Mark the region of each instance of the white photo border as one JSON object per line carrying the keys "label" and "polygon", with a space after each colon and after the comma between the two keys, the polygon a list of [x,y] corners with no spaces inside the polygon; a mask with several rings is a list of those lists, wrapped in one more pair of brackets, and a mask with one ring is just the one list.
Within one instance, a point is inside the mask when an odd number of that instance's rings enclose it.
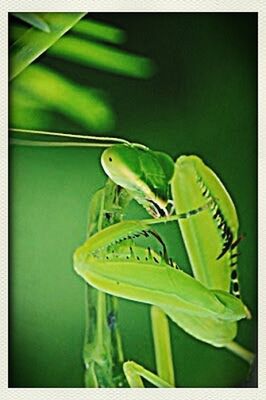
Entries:
{"label": "white photo border", "polygon": [[[82,400],[87,399],[100,400],[108,398],[109,400],[120,399],[135,400],[137,395],[140,400],[155,399],[209,400],[261,399],[266,398],[266,346],[265,323],[266,317],[265,305],[266,269],[263,261],[266,254],[264,244],[266,228],[263,222],[266,218],[264,208],[266,201],[265,182],[266,166],[265,146],[266,126],[265,98],[266,90],[266,2],[262,0],[179,0],[148,0],[144,1],[116,0],[106,0],[88,1],[74,0],[70,2],[49,0],[43,1],[22,0],[18,1],[3,1],[0,7],[1,15],[0,19],[1,73],[0,78],[1,92],[0,122],[1,126],[0,149],[0,180],[1,184],[0,199],[0,233],[1,237],[0,244],[1,263],[0,298],[0,397],[6,400],[48,400]],[[8,12],[23,11],[33,11],[44,12],[55,11],[78,12],[87,10],[94,12],[258,12],[258,51],[258,83],[259,87],[258,98],[259,135],[258,140],[259,206],[259,266],[258,277],[259,298],[258,373],[258,388],[218,389],[220,388],[192,389],[179,388],[171,389],[42,389],[22,389],[8,388],[8,134]]]}

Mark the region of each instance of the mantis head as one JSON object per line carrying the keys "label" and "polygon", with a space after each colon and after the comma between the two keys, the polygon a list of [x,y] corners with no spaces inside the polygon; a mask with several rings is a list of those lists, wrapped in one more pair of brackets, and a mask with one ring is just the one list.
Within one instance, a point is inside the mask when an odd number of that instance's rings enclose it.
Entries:
{"label": "mantis head", "polygon": [[118,185],[128,190],[137,201],[144,206],[151,215],[157,217],[164,215],[168,215],[167,206],[169,202],[169,182],[172,177],[174,168],[174,164],[171,158],[163,153],[152,151],[146,148],[140,148],[134,145],[117,144],[105,150],[102,155],[101,162],[104,170],[110,179]]}
{"label": "mantis head", "polygon": [[136,186],[136,182],[142,176],[141,169],[139,160],[138,153],[134,147],[122,144],[118,144],[108,148],[103,152],[101,159],[101,163],[104,170],[108,177],[112,180],[118,185],[130,190]]}

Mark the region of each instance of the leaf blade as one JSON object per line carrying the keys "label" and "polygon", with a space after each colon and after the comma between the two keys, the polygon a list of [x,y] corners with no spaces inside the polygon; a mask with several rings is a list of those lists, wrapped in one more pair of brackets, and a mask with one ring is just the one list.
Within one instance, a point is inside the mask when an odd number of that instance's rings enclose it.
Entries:
{"label": "leaf blade", "polygon": [[138,78],[142,78],[145,79],[150,77],[154,71],[154,66],[148,58],[142,56],[130,54],[130,53],[98,43],[87,40],[75,38],[72,34],[67,37],[64,37],[59,41],[49,50],[49,54],[61,58],[68,59],[72,62],[76,62],[85,66],[92,67],[117,74]]}
{"label": "leaf blade", "polygon": [[48,108],[50,110],[56,111],[77,122],[86,128],[94,132],[104,132],[112,129],[114,122],[114,115],[108,102],[95,90],[83,87],[64,77],[47,67],[37,64],[33,64],[28,68],[12,83],[10,93],[16,93],[20,90],[26,98],[33,98],[33,100],[39,102],[39,106]]}
{"label": "leaf blade", "polygon": [[10,80],[14,79],[18,75],[29,65],[50,47],[87,13],[45,13],[47,24],[48,22],[51,32],[49,33],[39,31],[33,28],[28,29],[23,36],[19,38],[16,42],[12,44],[10,52]]}
{"label": "leaf blade", "polygon": [[12,13],[14,16],[23,21],[44,32],[48,33],[50,32],[50,28],[46,21],[42,18],[42,16],[35,13],[21,12],[23,13]]}
{"label": "leaf blade", "polygon": [[77,24],[73,28],[73,32],[84,35],[97,40],[101,40],[112,43],[118,44],[123,43],[125,39],[125,35],[124,31],[119,28],[110,25],[102,22],[90,19],[82,20]]}

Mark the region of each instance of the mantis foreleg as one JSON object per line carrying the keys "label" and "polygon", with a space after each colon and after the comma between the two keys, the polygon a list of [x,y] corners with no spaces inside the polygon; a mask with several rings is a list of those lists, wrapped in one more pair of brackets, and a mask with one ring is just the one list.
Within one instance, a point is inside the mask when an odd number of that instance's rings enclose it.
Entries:
{"label": "mantis foreleg", "polygon": [[[235,321],[247,316],[245,307],[241,301],[234,296],[224,291],[218,290],[210,290],[189,275],[167,263],[165,259],[153,250],[137,246],[128,246],[127,241],[131,241],[133,237],[150,226],[160,222],[159,220],[144,220],[140,221],[124,221],[108,227],[97,233],[85,242],[83,246],[76,250],[74,257],[74,265],[77,273],[83,277],[89,284],[104,292],[120,297],[151,304],[158,307],[174,321],[194,336],[217,346],[222,346],[231,341],[235,334]],[[137,375],[143,376],[147,379],[154,379],[141,367],[137,367]],[[138,381],[139,377],[135,378],[136,364],[133,372],[131,363],[125,370]],[[197,333],[193,329],[193,320],[197,325]],[[168,385],[172,379],[170,371],[168,377]],[[159,360],[161,356],[158,352],[156,359]],[[134,379],[131,384],[137,385]]]}
{"label": "mantis foreleg", "polygon": [[[143,220],[141,221],[124,221],[104,229],[85,242],[83,246],[77,249],[74,255],[74,262],[75,270],[89,283],[103,291],[122,297],[155,305],[167,310],[168,315],[172,314],[177,309],[185,313],[206,317],[210,316],[221,319],[235,321],[246,316],[246,310],[242,302],[227,292],[210,290],[189,275],[170,266],[164,259],[154,252],[147,252],[147,248],[135,247],[137,254],[126,248],[123,253],[119,247],[119,252],[105,252],[107,247],[126,237],[128,237],[148,228],[150,224],[158,223],[158,220]],[[150,287],[145,287],[148,281]]]}
{"label": "mantis foreleg", "polygon": [[[238,239],[238,218],[235,206],[228,192],[216,174],[198,156],[180,156],[176,162],[174,175],[171,184],[172,191],[176,212],[180,213],[190,208],[195,208],[204,201],[212,202],[208,210],[191,218],[179,220],[179,224],[194,276],[210,289],[219,289],[227,292],[231,291],[236,297],[240,298],[240,292],[237,269],[237,262],[238,254],[237,249]],[[176,321],[183,329],[194,336],[217,346],[219,342],[239,356],[251,363],[254,355],[231,340],[237,335],[237,323],[227,323],[227,326],[219,320],[201,319],[195,317],[189,318],[185,315],[178,314]],[[246,317],[251,318],[250,311],[246,308]]]}

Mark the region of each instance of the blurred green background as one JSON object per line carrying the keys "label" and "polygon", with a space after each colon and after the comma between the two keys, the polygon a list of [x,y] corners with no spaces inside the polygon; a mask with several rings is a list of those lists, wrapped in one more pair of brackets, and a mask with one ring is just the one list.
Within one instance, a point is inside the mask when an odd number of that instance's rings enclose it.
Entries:
{"label": "blurred green background", "polygon": [[[96,64],[87,65],[64,55],[64,38],[70,37],[71,31],[37,61],[14,79],[10,92],[10,125],[21,128],[118,136],[166,152],[175,159],[182,154],[198,154],[220,176],[234,199],[240,217],[240,232],[246,236],[240,245],[239,272],[243,298],[253,313],[253,320],[239,322],[238,342],[256,352],[257,274],[257,13],[125,13],[107,14],[87,14],[82,21],[100,21],[122,29],[126,34],[126,41],[115,46],[121,50],[147,57],[153,62],[153,68],[144,60],[142,67],[143,75],[102,69]],[[100,164],[101,149],[35,148],[12,146],[10,150],[10,283],[9,312],[10,340],[9,386],[14,387],[83,387],[82,351],[84,328],[84,283],[72,270],[72,253],[85,240],[88,206],[93,193],[103,185],[106,178]],[[247,364],[226,350],[214,348],[189,336],[170,322],[174,353],[177,387],[235,387],[256,385],[256,378],[249,377]],[[121,300],[119,317],[126,359],[131,359],[155,371],[148,305]],[[177,226],[160,228],[172,256],[183,269],[189,271],[189,265]],[[135,218],[147,215],[137,205],[130,209],[128,217]],[[11,39],[17,22],[10,18]],[[114,62],[114,55],[107,53],[107,62]],[[54,77],[56,73],[59,89],[53,88]],[[115,44],[105,43],[105,47],[110,50]],[[66,82],[71,82],[65,92],[62,88]],[[49,68],[50,74],[42,72],[44,67]],[[79,38],[84,38],[83,32],[78,32]]]}

